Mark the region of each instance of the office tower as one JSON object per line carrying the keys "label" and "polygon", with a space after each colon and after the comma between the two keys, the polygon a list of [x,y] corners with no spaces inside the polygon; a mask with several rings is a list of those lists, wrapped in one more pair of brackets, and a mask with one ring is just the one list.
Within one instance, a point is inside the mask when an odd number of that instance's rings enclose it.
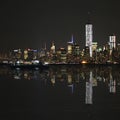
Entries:
{"label": "office tower", "polygon": [[110,37],[109,35],[109,42],[110,52],[110,56],[111,54],[113,49],[116,49],[116,36],[115,35],[111,35]]}
{"label": "office tower", "polygon": [[22,59],[22,53],[21,49],[15,49],[17,50],[13,50],[12,54],[13,58],[17,60]]}
{"label": "office tower", "polygon": [[75,56],[79,56],[80,54],[80,46],[78,44],[74,44],[73,47],[73,55]]}
{"label": "office tower", "polygon": [[60,62],[62,63],[66,63],[67,59],[66,53],[66,49],[64,48],[60,48]]}
{"label": "office tower", "polygon": [[87,23],[85,26],[85,31],[86,43],[86,47],[90,48],[89,49],[89,52],[91,58],[92,56],[92,48],[93,34],[93,27],[91,23]]}
{"label": "office tower", "polygon": [[74,42],[73,37],[73,36],[72,34],[71,41],[68,42],[67,50],[68,54],[72,54]]}
{"label": "office tower", "polygon": [[53,41],[52,43],[51,50],[51,54],[55,54],[55,45]]}
{"label": "office tower", "polygon": [[97,46],[98,46],[97,42],[92,42],[92,51],[96,51],[97,50]]}
{"label": "office tower", "polygon": [[24,55],[24,60],[33,60],[37,59],[38,55],[38,51],[33,49],[26,49],[25,48],[24,53],[23,57]]}

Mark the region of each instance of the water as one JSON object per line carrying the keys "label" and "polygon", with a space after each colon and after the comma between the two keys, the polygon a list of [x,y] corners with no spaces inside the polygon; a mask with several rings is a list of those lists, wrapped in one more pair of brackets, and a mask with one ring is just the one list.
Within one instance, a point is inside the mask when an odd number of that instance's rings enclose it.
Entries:
{"label": "water", "polygon": [[6,66],[0,66],[0,106],[1,113],[0,120],[6,120],[10,119],[21,120],[46,120],[50,119],[61,120],[78,120],[76,119],[87,120],[115,120],[119,119],[120,109],[120,70],[119,66],[105,67],[103,66],[96,67],[84,66],[52,66],[48,69],[44,70],[29,70],[11,69]]}

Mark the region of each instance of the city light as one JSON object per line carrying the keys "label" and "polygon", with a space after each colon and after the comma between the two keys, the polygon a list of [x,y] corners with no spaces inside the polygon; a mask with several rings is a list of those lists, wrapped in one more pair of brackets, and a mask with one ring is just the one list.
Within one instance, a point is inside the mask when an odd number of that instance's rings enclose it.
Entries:
{"label": "city light", "polygon": [[[30,48],[22,49],[13,49],[12,51],[8,51],[8,53],[4,55],[2,54],[0,54],[0,59],[1,63],[6,64],[11,64],[34,65],[39,65],[39,63],[41,63],[45,65],[54,64],[120,64],[120,44],[116,42],[116,37],[117,36],[113,35],[108,36],[108,43],[102,46],[98,46],[100,45],[95,41],[93,41],[93,26],[91,23],[87,23],[85,26],[85,45],[82,51],[80,48],[82,47],[77,43],[76,43],[73,37],[73,34],[70,41],[66,43],[68,45],[65,47],[56,48],[56,44],[53,40],[51,43],[50,51],[49,49],[48,51],[45,44],[45,48],[41,48],[40,50]],[[21,62],[19,64],[19,61],[23,61]]]}

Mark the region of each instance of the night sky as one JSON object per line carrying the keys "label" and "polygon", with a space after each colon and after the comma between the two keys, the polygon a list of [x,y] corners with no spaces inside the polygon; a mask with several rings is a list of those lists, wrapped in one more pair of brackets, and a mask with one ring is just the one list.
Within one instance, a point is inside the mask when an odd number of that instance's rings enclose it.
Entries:
{"label": "night sky", "polygon": [[67,43],[71,38],[71,36],[73,33],[75,42],[79,44],[81,48],[83,48],[85,43],[85,25],[88,19],[88,12],[90,12],[90,19],[93,26],[94,37],[93,41],[96,41],[100,45],[107,43],[109,39],[108,36],[114,33],[117,37],[117,42],[120,42],[120,5],[118,1],[119,0],[62,0],[32,0],[34,1],[28,0],[3,0],[0,4],[0,50],[6,49],[21,48],[34,48],[38,49],[45,46],[43,45],[46,43],[48,49],[49,49],[52,41],[54,41],[57,48],[62,47],[66,47]]}

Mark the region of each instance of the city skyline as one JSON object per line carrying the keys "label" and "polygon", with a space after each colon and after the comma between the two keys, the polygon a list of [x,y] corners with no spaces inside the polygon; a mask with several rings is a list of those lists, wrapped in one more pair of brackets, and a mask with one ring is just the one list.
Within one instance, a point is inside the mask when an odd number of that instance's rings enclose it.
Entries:
{"label": "city skyline", "polygon": [[93,26],[93,42],[98,42],[98,44],[102,45],[109,41],[109,36],[114,33],[115,34],[117,38],[116,39],[118,43],[120,40],[120,28],[119,23],[120,19],[118,1],[112,2],[114,1],[97,1],[93,0],[89,1],[83,0],[79,1],[63,1],[57,1],[57,2],[53,0],[51,1],[28,1],[20,0],[22,1],[17,1],[11,0],[13,1],[8,1],[2,2],[1,7],[1,18],[0,38],[1,42],[0,45],[0,49],[26,48],[39,48],[44,47],[45,42],[48,48],[50,48],[52,40],[53,41],[54,41],[57,48],[60,47],[65,47],[67,43],[67,42],[71,40],[71,35],[73,34],[75,42],[79,44],[82,49],[85,45],[85,26],[87,22],[88,18],[88,12],[92,13],[91,14],[90,16],[91,22]]}

